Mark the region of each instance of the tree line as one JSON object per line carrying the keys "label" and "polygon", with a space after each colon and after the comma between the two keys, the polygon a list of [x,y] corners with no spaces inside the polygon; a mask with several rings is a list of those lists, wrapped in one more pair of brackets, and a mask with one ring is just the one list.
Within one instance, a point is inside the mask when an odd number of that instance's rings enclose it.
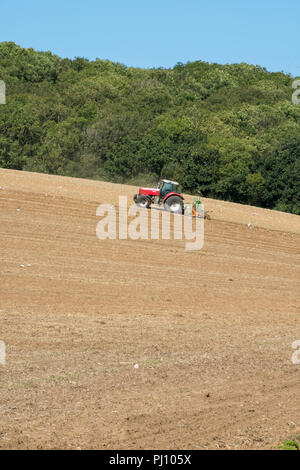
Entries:
{"label": "tree line", "polygon": [[11,42],[1,42],[0,47],[0,79],[6,83],[6,105],[0,105],[0,167],[133,184],[153,185],[161,177],[180,181],[185,192],[300,214],[300,107],[291,102],[293,78],[283,72],[271,73],[261,66],[242,64],[222,65],[200,61],[183,64],[178,62],[173,68],[139,69],[100,59],[90,61],[84,58],[63,59],[51,53],[22,48]]}

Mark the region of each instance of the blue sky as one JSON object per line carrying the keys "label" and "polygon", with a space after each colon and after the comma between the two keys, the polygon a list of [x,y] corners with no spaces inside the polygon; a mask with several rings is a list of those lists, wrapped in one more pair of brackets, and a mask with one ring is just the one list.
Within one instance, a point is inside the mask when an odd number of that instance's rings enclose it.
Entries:
{"label": "blue sky", "polygon": [[245,62],[264,66],[271,71],[284,71],[300,77],[299,29],[300,23],[300,0],[139,0],[12,0],[8,1],[0,0],[0,41],[13,41],[24,47],[32,47],[38,50],[48,50],[63,57],[79,57],[108,59],[137,67],[171,67],[177,63],[198,60],[221,63],[230,63]]}

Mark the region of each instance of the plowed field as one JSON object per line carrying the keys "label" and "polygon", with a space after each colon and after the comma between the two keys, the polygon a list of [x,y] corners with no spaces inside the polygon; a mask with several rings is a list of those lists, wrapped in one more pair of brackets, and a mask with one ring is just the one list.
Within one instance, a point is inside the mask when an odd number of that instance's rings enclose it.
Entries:
{"label": "plowed field", "polygon": [[127,195],[130,205],[137,188],[101,182],[6,170],[0,170],[0,250],[1,262],[0,303],[0,339],[6,343],[6,365],[0,365],[0,448],[131,449],[243,449],[274,448],[284,440],[300,434],[300,366],[292,363],[292,342],[300,338],[300,216],[203,198],[205,209],[211,210],[212,220],[205,221],[205,243],[200,251],[186,251],[182,240],[99,240],[96,236],[96,209],[100,203],[116,204],[120,195]]}

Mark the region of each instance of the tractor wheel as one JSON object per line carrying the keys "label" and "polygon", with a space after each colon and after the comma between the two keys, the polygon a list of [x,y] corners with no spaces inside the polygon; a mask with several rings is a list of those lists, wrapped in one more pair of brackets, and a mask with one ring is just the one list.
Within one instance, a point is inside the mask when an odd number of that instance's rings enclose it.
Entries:
{"label": "tractor wheel", "polygon": [[182,199],[178,196],[170,196],[164,203],[164,208],[168,211],[173,213],[182,214],[183,212],[183,203]]}
{"label": "tractor wheel", "polygon": [[135,201],[138,206],[144,208],[149,208],[150,204],[151,204],[151,200],[148,196],[144,195],[138,195]]}

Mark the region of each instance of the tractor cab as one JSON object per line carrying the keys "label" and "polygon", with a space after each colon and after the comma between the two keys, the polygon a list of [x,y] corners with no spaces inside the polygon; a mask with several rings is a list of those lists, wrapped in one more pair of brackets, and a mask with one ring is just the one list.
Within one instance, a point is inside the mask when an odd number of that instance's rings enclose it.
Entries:
{"label": "tractor cab", "polygon": [[180,193],[179,187],[179,183],[165,179],[160,181],[158,187],[160,191],[159,192],[159,200],[164,200],[165,196],[170,193]]}

